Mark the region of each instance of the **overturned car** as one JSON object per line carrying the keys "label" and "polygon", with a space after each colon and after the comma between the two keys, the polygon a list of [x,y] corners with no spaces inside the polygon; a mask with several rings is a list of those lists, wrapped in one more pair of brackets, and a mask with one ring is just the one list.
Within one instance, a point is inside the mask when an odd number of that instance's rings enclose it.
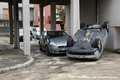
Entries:
{"label": "overturned car", "polygon": [[72,38],[68,38],[70,39],[67,41],[68,50],[67,48],[67,56],[71,58],[75,58],[86,59],[92,59],[96,60],[100,58],[103,52],[104,48],[106,44],[109,31],[108,26],[108,22],[103,22],[105,23],[101,25],[97,24],[89,25],[85,25],[83,22],[80,27],[81,29],[75,34],[74,41]]}

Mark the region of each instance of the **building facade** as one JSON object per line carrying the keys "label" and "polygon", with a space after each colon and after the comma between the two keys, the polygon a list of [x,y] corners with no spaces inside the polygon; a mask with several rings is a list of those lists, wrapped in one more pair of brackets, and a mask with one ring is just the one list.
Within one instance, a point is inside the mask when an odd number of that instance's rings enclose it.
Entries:
{"label": "building facade", "polygon": [[[43,10],[43,15],[44,19],[43,17],[44,21],[44,28],[48,29],[46,30],[51,30],[51,22],[50,24],[51,20],[51,16],[50,5],[46,6],[45,6]],[[38,4],[34,4],[35,14],[35,16],[34,25],[39,26],[40,25],[39,20],[39,5]],[[60,24],[56,24],[56,27],[57,30],[61,30]],[[56,23],[57,23],[58,20],[56,20]]]}
{"label": "building facade", "polygon": [[[13,18],[10,16],[10,33],[12,36],[13,25],[16,26],[15,29],[16,30],[15,33],[16,33],[15,38],[15,43],[14,43],[16,48],[20,48],[19,47],[18,43],[19,45],[18,35],[19,37],[17,22],[18,17],[17,14],[17,7],[19,6],[15,5],[22,2],[22,7],[23,21],[24,39],[24,53],[25,55],[29,55],[30,53],[30,39],[26,37],[30,37],[30,33],[29,29],[30,23],[30,16],[29,5],[32,4],[39,4],[39,14],[40,30],[42,33],[44,26],[44,25],[46,22],[46,21],[44,22],[44,8],[49,5],[50,5],[50,11],[51,17],[50,15],[51,29],[53,30],[57,29],[56,26],[56,5],[65,5],[66,9],[66,32],[73,37],[74,37],[74,35],[80,28],[80,23],[84,22],[87,24],[100,23],[101,25],[104,21],[108,21],[109,23],[109,29],[110,31],[108,39],[106,48],[113,49],[119,49],[120,47],[120,11],[119,7],[120,5],[120,0],[0,0],[0,1],[4,2],[8,2],[10,5],[10,11],[9,15],[11,15],[14,13],[14,23],[12,20]],[[14,10],[12,10],[12,6],[14,6]],[[13,38],[11,37],[10,37],[11,39]]]}
{"label": "building facade", "polygon": [[[0,27],[9,27],[9,14],[8,3],[0,3]],[[33,26],[34,25],[34,21],[35,17],[34,19],[35,15],[34,14],[35,10],[34,12],[34,7],[32,3],[30,6],[30,25]],[[22,25],[22,20],[23,16],[22,15],[22,4],[19,4],[19,8],[18,12],[19,16],[19,26],[22,27],[23,23]]]}

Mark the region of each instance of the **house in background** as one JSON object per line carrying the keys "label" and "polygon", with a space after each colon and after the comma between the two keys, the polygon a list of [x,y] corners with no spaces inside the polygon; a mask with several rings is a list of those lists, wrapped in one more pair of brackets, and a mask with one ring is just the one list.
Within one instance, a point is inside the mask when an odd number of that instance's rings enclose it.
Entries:
{"label": "house in background", "polygon": [[9,22],[8,21],[9,19],[8,6],[6,3],[0,3],[0,27],[4,27],[2,26],[7,27],[9,26]]}
{"label": "house in background", "polygon": [[[0,26],[3,27],[9,27],[9,15],[8,4],[6,3],[0,3]],[[37,4],[31,4],[30,7],[30,26],[39,26],[40,25],[39,20],[39,5]],[[44,8],[44,14],[43,12],[44,16],[44,27],[48,30],[52,29],[51,28],[51,22],[50,24],[51,20],[50,22],[51,18],[50,9],[50,5],[49,5],[45,7]],[[22,27],[22,4],[19,4],[19,26]],[[57,21],[55,22],[59,24],[56,24],[56,29],[59,30],[61,29],[60,24],[62,21],[60,20],[55,20]]]}
{"label": "house in background", "polygon": [[[9,27],[9,14],[8,3],[0,3],[0,27]],[[32,3],[30,6],[30,25],[33,26],[34,24],[33,25],[34,20],[34,16],[35,18],[34,13],[34,7]],[[19,17],[19,26],[22,27],[22,16],[23,18],[22,13],[22,4],[19,4],[19,13],[18,11]]]}
{"label": "house in background", "polygon": [[[46,6],[45,6],[43,11],[44,21],[44,28],[46,28],[48,30],[52,29],[51,28],[51,20],[50,22],[51,18],[51,16],[50,12],[51,14],[50,9],[50,5]],[[35,13],[35,17],[34,24],[35,26],[39,26],[40,22],[39,24],[39,5],[38,4],[34,4]],[[63,22],[61,20],[57,20],[56,18],[56,24],[57,22],[56,27],[56,29],[59,30],[61,30],[61,27],[59,22]]]}

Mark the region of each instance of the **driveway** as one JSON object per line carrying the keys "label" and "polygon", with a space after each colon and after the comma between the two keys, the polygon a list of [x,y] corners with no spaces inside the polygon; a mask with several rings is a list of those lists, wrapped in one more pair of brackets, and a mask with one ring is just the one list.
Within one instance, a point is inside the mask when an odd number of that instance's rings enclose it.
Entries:
{"label": "driveway", "polygon": [[[44,52],[43,51],[39,51],[38,45],[38,41],[34,39],[35,40],[31,41],[32,47],[31,45],[32,55],[35,59],[35,60],[34,64],[27,68],[24,68],[16,71],[0,74],[0,80],[120,80],[120,54],[104,51],[104,53],[102,57],[97,61],[77,60],[79,59],[70,59],[66,56],[62,55],[56,55],[46,56]],[[23,43],[21,43],[21,48],[22,50]]]}

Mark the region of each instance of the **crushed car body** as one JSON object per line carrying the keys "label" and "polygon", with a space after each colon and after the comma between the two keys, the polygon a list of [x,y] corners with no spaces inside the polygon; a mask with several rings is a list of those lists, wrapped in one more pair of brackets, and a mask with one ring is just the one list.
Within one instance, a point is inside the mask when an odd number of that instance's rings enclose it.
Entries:
{"label": "crushed car body", "polygon": [[108,26],[108,22],[104,22],[104,24],[102,25],[97,24],[89,25],[81,24],[81,29],[75,34],[74,41],[73,39],[69,39],[67,43],[68,48],[67,51],[67,56],[71,58],[75,58],[86,59],[94,59],[96,60],[100,58],[103,52],[104,48],[106,44],[109,31]]}

